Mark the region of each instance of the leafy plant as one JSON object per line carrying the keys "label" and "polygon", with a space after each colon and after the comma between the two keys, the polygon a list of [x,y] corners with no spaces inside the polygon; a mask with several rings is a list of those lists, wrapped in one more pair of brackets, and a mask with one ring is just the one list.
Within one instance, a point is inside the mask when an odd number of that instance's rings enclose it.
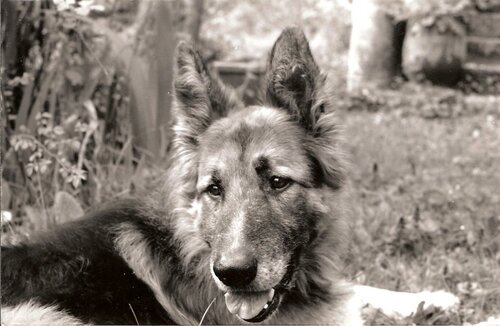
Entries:
{"label": "leafy plant", "polygon": [[123,145],[130,144],[131,134],[127,115],[129,100],[122,74],[111,65],[105,65],[102,60],[107,48],[103,38],[96,33],[92,21],[82,14],[84,2],[53,1],[14,2],[8,0],[18,20],[14,33],[10,31],[6,34],[19,36],[15,45],[18,58],[5,67],[3,85],[5,97],[6,123],[2,127],[8,137],[2,145],[3,159],[2,187],[12,192],[11,198],[1,209],[13,212],[14,220],[22,222],[29,209],[40,210],[39,219],[52,221],[50,208],[53,204],[57,193],[63,191],[77,198],[85,206],[95,204],[116,193],[116,187],[121,192],[133,186],[129,179],[125,184],[118,186],[122,179],[106,183],[99,181],[114,176],[109,171],[117,170],[116,166],[128,165],[132,177],[135,172],[133,165],[139,155],[135,154],[129,145],[125,151],[119,150]]}
{"label": "leafy plant", "polygon": [[37,177],[58,173],[63,178],[65,182],[71,184],[76,190],[87,177],[86,172],[82,168],[82,161],[80,160],[76,163],[71,162],[72,157],[78,156],[78,153],[85,150],[85,145],[81,142],[85,139],[87,134],[92,133],[95,129],[95,123],[90,127],[87,123],[77,122],[75,126],[76,135],[68,135],[68,132],[60,125],[54,125],[52,115],[47,112],[37,114],[36,118],[37,124],[36,135],[31,135],[26,128],[20,128],[20,132],[12,137],[10,141],[15,151],[28,158],[25,168],[28,177],[33,178],[35,173]]}

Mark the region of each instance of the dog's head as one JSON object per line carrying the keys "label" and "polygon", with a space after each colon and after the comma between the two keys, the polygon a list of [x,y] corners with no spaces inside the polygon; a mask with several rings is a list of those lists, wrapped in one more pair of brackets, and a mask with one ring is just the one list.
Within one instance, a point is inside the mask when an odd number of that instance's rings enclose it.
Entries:
{"label": "dog's head", "polygon": [[175,83],[176,117],[174,145],[178,154],[189,158],[185,164],[192,164],[193,205],[198,206],[196,220],[201,235],[211,249],[210,269],[217,286],[226,293],[226,304],[229,311],[245,321],[258,322],[266,319],[276,310],[284,297],[296,284],[298,271],[307,272],[303,266],[308,249],[318,237],[321,219],[332,214],[328,194],[335,192],[343,184],[343,173],[336,142],[337,129],[325,88],[325,80],[314,60],[303,32],[296,28],[287,28],[279,37],[272,49],[268,61],[265,82],[266,105],[245,107],[221,82],[210,75],[197,52],[188,44],[180,44],[177,51],[177,66]]}

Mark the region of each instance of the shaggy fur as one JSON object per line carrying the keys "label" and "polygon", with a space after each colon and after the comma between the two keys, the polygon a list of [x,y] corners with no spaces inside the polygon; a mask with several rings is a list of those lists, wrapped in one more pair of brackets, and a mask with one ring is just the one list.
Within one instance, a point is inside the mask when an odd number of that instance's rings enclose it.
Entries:
{"label": "shaggy fur", "polygon": [[42,306],[33,301],[29,301],[14,307],[6,307],[2,309],[2,324],[9,325],[36,325],[34,324],[43,325],[82,325],[81,321],[73,317],[53,306]]}
{"label": "shaggy fur", "polygon": [[[83,323],[111,324],[197,324],[212,300],[216,300],[203,321],[208,324],[240,324],[243,319],[230,313],[224,301],[224,293],[230,294],[250,305],[247,295],[254,298],[273,289],[274,296],[256,320],[274,324],[321,324],[352,325],[361,324],[359,309],[349,305],[352,290],[343,282],[339,272],[347,240],[347,224],[350,213],[346,205],[345,178],[342,153],[339,149],[338,127],[325,85],[325,79],[314,61],[304,34],[297,27],[284,30],[270,53],[266,78],[266,103],[262,106],[246,107],[219,80],[212,77],[191,45],[184,43],[177,46],[173,154],[162,184],[155,192],[139,200],[131,199],[116,203],[22,245],[2,248],[2,306],[11,308],[32,301],[41,306],[55,305]],[[229,281],[231,273],[246,279]]]}

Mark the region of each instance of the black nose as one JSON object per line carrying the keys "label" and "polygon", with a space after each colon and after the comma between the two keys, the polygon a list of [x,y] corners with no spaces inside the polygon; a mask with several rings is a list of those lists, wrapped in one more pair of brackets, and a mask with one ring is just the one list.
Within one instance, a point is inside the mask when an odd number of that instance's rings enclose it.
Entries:
{"label": "black nose", "polygon": [[213,268],[215,274],[221,282],[230,287],[240,288],[248,285],[255,279],[257,272],[257,261],[249,251],[245,249],[240,249],[232,251],[228,251],[215,260]]}

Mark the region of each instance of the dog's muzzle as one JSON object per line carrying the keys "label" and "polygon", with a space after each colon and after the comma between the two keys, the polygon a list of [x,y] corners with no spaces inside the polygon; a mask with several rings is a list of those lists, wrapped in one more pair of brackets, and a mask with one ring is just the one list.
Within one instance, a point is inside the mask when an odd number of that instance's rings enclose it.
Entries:
{"label": "dog's muzzle", "polygon": [[264,320],[279,306],[280,298],[274,288],[264,291],[250,291],[246,290],[253,282],[257,274],[258,262],[253,255],[248,249],[239,247],[238,250],[230,250],[215,259],[213,266],[213,271],[216,277],[226,286],[232,290],[225,294],[225,299],[226,305],[229,311],[243,320],[249,322],[259,322]]}
{"label": "dog's muzzle", "polygon": [[[262,322],[271,316],[279,307],[283,297],[290,288],[296,265],[296,261],[293,256],[282,280],[277,285],[270,289],[265,291],[246,291],[237,289],[228,291],[225,295],[225,301],[227,308],[230,312],[246,322],[255,323]],[[233,270],[234,274],[228,278],[227,271],[223,272],[219,271],[215,272],[215,268],[216,264],[214,264],[214,274],[226,285],[249,285],[255,276],[253,271],[253,267],[240,268],[239,272],[244,272],[240,276],[242,280],[236,281],[238,272]]]}

